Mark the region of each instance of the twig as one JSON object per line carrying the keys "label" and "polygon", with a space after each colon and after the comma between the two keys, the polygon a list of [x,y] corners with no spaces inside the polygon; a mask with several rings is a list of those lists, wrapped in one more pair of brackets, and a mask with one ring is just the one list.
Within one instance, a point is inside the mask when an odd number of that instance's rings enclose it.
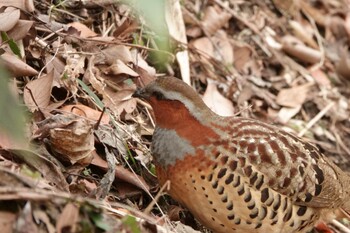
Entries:
{"label": "twig", "polygon": [[350,229],[348,228],[338,221],[334,219],[331,223],[337,228],[343,232],[346,233],[350,233]]}
{"label": "twig", "polygon": [[170,188],[170,181],[168,181],[170,180],[166,181],[162,187],[161,187],[159,191],[151,202],[145,209],[143,212],[146,214],[149,214],[151,211],[153,207],[159,199],[162,194],[163,196],[164,190],[169,190]]}
{"label": "twig", "polygon": [[312,119],[307,123],[306,127],[299,132],[298,136],[301,137],[318,121],[333,107],[335,103],[333,102],[331,102],[324,108]]}

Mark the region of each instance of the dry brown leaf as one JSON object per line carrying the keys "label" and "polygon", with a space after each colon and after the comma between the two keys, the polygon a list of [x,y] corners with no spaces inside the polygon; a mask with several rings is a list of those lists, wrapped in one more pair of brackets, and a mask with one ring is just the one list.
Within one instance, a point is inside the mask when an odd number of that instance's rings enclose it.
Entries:
{"label": "dry brown leaf", "polygon": [[126,74],[135,77],[139,76],[138,73],[137,73],[123,62],[121,60],[117,59],[117,61],[115,63],[108,67],[107,72],[114,75],[122,74]]}
{"label": "dry brown leaf", "polygon": [[108,114],[106,113],[104,113],[101,119],[102,112],[91,108],[87,106],[79,104],[75,104],[77,105],[66,105],[59,109],[65,112],[73,113],[80,116],[87,118],[94,121],[98,121],[101,117],[100,123],[103,124],[108,124],[110,119]]}
{"label": "dry brown leaf", "polygon": [[[147,192],[148,192],[150,188],[149,186],[142,177],[137,175],[120,165],[117,165],[117,167],[115,171],[115,177],[118,179],[134,185],[135,186]],[[101,168],[105,171],[107,171],[108,167],[108,166],[107,162],[100,157],[100,156],[95,153],[93,159],[90,163]]]}
{"label": "dry brown leaf", "polygon": [[94,138],[93,134],[92,127],[85,119],[79,118],[78,119],[60,127],[57,127],[50,130],[50,139],[52,146],[52,148],[63,156],[63,160],[67,160],[73,164],[77,163],[82,164],[89,164],[92,158],[92,151],[95,151],[94,144]]}
{"label": "dry brown leaf", "polygon": [[215,56],[214,51],[214,47],[212,43],[209,38],[205,37],[202,37],[191,41],[191,44],[197,49],[203,52],[207,55],[214,58]]}
{"label": "dry brown leaf", "polygon": [[298,106],[293,108],[286,107],[282,107],[278,113],[278,119],[280,123],[285,124],[300,111],[301,107],[301,105]]}
{"label": "dry brown leaf", "polygon": [[123,45],[113,45],[115,46],[110,46],[101,51],[105,56],[105,60],[106,64],[111,65],[119,60],[127,64],[133,62],[132,56],[130,51],[129,48]]}
{"label": "dry brown leaf", "polygon": [[60,59],[58,57],[54,57],[50,54],[49,54],[45,56],[46,68],[46,70],[54,70],[53,81],[53,87],[59,87],[57,88],[65,87],[62,77],[64,74],[65,66],[66,66],[64,62]]}
{"label": "dry brown leaf", "polygon": [[215,6],[210,6],[205,9],[204,16],[202,21],[202,25],[208,35],[213,35],[216,31],[220,29],[225,25],[226,25],[232,16],[230,13]]}
{"label": "dry brown leaf", "polygon": [[16,41],[24,38],[25,37],[26,37],[34,22],[35,21],[23,20],[18,20],[17,24],[9,31],[8,30],[8,34],[9,38],[11,38]]}
{"label": "dry brown leaf", "polygon": [[275,6],[280,12],[284,14],[288,14],[294,16],[295,16],[297,12],[299,9],[298,1],[294,0],[284,1],[286,0],[273,0],[273,2]]}
{"label": "dry brown leaf", "polygon": [[62,212],[59,216],[57,220],[56,227],[57,232],[59,233],[63,233],[67,232],[67,229],[69,229],[69,232],[76,232],[76,228],[77,224],[79,221],[79,208],[75,205],[72,203],[68,203],[64,208]]}
{"label": "dry brown leaf", "polygon": [[[32,168],[40,172],[45,179],[49,182],[55,185],[57,189],[67,191],[68,189],[68,185],[62,172],[60,167],[59,167],[46,157],[47,156],[41,155],[45,152],[38,153],[34,151],[22,149],[10,149],[6,150],[7,154],[5,154],[7,159],[11,160],[16,160],[16,161],[20,160],[21,162],[26,164]],[[4,154],[4,150],[1,150],[1,153]]]}
{"label": "dry brown leaf", "polygon": [[212,40],[216,45],[218,49],[216,56],[216,58],[218,61],[222,61],[225,65],[232,65],[234,60],[233,48],[225,31],[221,30],[218,30],[217,32],[212,39]]}
{"label": "dry brown leaf", "polygon": [[51,221],[50,217],[49,217],[47,212],[45,211],[47,210],[36,209],[33,211],[33,215],[34,219],[35,219],[45,225],[46,230],[47,228],[47,233],[56,233],[55,227]]}
{"label": "dry brown leaf", "polygon": [[73,164],[78,163],[84,165],[89,164],[92,158],[92,153],[95,149],[94,144],[94,138],[92,126],[86,119],[82,118],[72,115],[55,115],[50,118],[42,122],[39,126],[40,127],[36,134],[44,138],[48,138],[54,151],[61,157],[57,158],[64,161],[68,161]]}
{"label": "dry brown leaf", "polygon": [[191,42],[195,48],[199,50],[206,55],[203,56],[206,57],[210,56],[210,57],[222,62],[226,65],[230,65],[233,64],[234,56],[233,52],[233,48],[231,44],[228,39],[226,32],[222,30],[218,30],[216,34],[214,35],[209,39],[208,37],[204,37],[196,39]]}
{"label": "dry brown leaf", "polygon": [[208,80],[208,85],[206,90],[203,96],[203,100],[210,109],[216,113],[222,116],[233,116],[234,114],[234,109],[231,101],[224,97],[217,89],[217,85],[212,81]]}
{"label": "dry brown leaf", "polygon": [[43,75],[40,79],[36,79],[28,83],[27,84],[24,89],[24,102],[31,112],[34,112],[35,110],[42,109],[46,108],[49,105],[50,101],[52,87],[54,70],[52,70],[47,74]]}
{"label": "dry brown leaf", "polygon": [[[167,0],[165,8],[165,18],[170,36],[174,38],[175,40],[187,45],[187,39],[185,26],[181,9],[180,0]],[[186,83],[190,85],[190,68],[188,51],[186,50],[176,52],[176,58],[179,65],[182,80]]]}
{"label": "dry brown leaf", "polygon": [[300,107],[304,102],[305,101],[309,91],[311,84],[305,84],[303,85],[297,86],[289,88],[281,89],[276,99],[276,103],[282,106],[293,108]]}
{"label": "dry brown leaf", "polygon": [[327,27],[332,33],[334,37],[338,40],[340,40],[347,37],[347,33],[345,20],[341,17],[336,15],[334,15],[327,19]]}
{"label": "dry brown leaf", "polygon": [[348,12],[346,16],[345,23],[344,25],[348,35],[349,38],[350,36],[350,12]]}
{"label": "dry brown leaf", "polygon": [[156,72],[155,68],[149,65],[148,64],[141,55],[138,50],[134,49],[132,49],[131,52],[133,60],[133,64],[137,67],[140,67],[147,72],[148,72],[149,75],[155,77],[156,73]]}
{"label": "dry brown leaf", "polygon": [[240,43],[236,41],[233,41],[234,61],[234,66],[238,71],[246,73],[247,72],[245,72],[250,63],[250,61],[254,60],[254,56],[253,58],[254,53],[252,48],[248,45]]}
{"label": "dry brown leaf", "polygon": [[6,233],[12,233],[13,231],[13,225],[15,221],[17,216],[14,213],[6,211],[0,211],[0,226],[1,232]]}
{"label": "dry brown leaf", "polygon": [[340,76],[348,81],[350,81],[350,58],[347,53],[348,52],[342,51],[340,53],[340,58],[339,62],[336,63],[335,66],[337,74],[341,75]]}
{"label": "dry brown leaf", "polygon": [[71,22],[73,23],[69,23],[68,26],[74,27],[76,29],[80,32],[80,37],[85,38],[94,37],[98,35],[90,29],[85,25],[79,22]]}
{"label": "dry brown leaf", "polygon": [[38,74],[38,72],[34,69],[21,60],[16,56],[7,52],[6,52],[0,56],[3,63],[5,67],[12,75],[16,77],[27,76],[33,76]]}
{"label": "dry brown leaf", "polygon": [[26,202],[25,206],[24,207],[20,213],[17,219],[16,223],[13,228],[14,232],[21,232],[19,233],[26,232],[32,232],[36,233],[39,232],[38,226],[36,224],[32,216],[32,202]]}
{"label": "dry brown leaf", "polygon": [[136,106],[137,102],[135,98],[132,98],[132,94],[134,93],[135,89],[126,89],[116,92],[112,92],[107,89],[106,90],[108,93],[109,98],[104,99],[103,101],[107,107],[111,108],[117,115],[121,115],[124,111],[127,113],[132,113],[136,108]]}
{"label": "dry brown leaf", "polygon": [[139,78],[137,79],[138,83],[138,86],[144,86],[151,82],[155,80],[155,74],[153,75],[148,72],[142,68],[137,66],[136,68],[135,66],[135,71],[139,74]]}
{"label": "dry brown leaf", "polygon": [[26,11],[30,12],[34,12],[35,9],[33,0],[1,0],[0,3],[0,7],[5,6],[12,6],[20,9]]}
{"label": "dry brown leaf", "polygon": [[328,77],[325,72],[320,69],[315,69],[317,70],[311,69],[310,72],[311,75],[315,80],[318,84],[320,86],[328,88],[331,88],[331,83]]}
{"label": "dry brown leaf", "polygon": [[74,79],[79,77],[82,73],[83,75],[85,71],[85,64],[86,56],[79,54],[73,47],[69,45],[65,45],[64,47],[65,49],[64,53],[67,54],[66,61],[65,72],[66,74],[69,78],[74,80]]}
{"label": "dry brown leaf", "polygon": [[0,27],[0,31],[4,31],[6,32],[13,28],[17,23],[20,17],[20,10],[16,8],[11,7],[7,7],[4,12],[0,13],[0,23],[1,21]]}

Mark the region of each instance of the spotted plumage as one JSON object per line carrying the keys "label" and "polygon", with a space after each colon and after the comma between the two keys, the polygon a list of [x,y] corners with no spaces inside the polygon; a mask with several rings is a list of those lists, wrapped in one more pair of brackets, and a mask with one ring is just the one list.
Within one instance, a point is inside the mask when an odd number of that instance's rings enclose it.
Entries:
{"label": "spotted plumage", "polygon": [[139,90],[133,95],[143,98],[149,102],[153,108],[156,120],[156,127],[152,143],[152,150],[160,183],[171,182],[170,195],[188,208],[199,221],[209,228],[216,232],[281,232],[285,233],[300,232],[306,232],[311,229],[316,221],[326,213],[340,207],[348,211],[350,206],[348,199],[350,184],[349,177],[328,159],[314,146],[274,126],[252,119],[237,117],[222,117],[217,115],[210,110],[192,88],[175,78],[160,78]]}

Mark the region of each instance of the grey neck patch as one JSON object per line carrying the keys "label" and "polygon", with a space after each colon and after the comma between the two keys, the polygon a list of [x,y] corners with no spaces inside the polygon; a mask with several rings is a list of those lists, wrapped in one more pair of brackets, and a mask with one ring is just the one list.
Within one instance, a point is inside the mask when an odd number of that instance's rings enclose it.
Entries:
{"label": "grey neck patch", "polygon": [[188,140],[182,138],[177,134],[175,130],[164,129],[156,126],[153,136],[151,148],[152,155],[158,164],[164,167],[175,164],[176,160],[181,160],[187,155],[194,155],[195,149]]}

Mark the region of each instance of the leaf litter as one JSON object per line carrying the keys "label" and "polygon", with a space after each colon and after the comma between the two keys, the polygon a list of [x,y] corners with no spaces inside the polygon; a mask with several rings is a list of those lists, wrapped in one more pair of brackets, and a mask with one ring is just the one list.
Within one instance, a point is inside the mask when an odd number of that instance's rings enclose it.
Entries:
{"label": "leaf litter", "polygon": [[[4,204],[16,204],[17,209],[5,208],[0,209],[0,223],[4,232],[75,232],[88,231],[117,232],[175,232],[206,231],[190,214],[162,192],[164,188],[158,185],[149,148],[154,127],[154,116],[148,104],[131,96],[136,88],[145,85],[160,76],[175,75],[194,87],[212,110],[222,115],[240,115],[279,125],[314,143],[339,166],[348,171],[350,163],[349,81],[350,1],[285,1],[281,0],[265,1],[191,1],[166,0],[163,18],[171,38],[162,38],[166,33],[153,28],[146,11],[118,1],[65,1],[55,4],[48,1],[12,1],[11,6],[5,1],[0,1],[1,36],[0,53],[1,61],[9,72],[15,85],[15,90],[31,116],[25,127],[27,143],[19,143],[0,131],[0,201]],[[337,212],[337,221],[327,225],[335,232],[349,232],[347,217]]]}

